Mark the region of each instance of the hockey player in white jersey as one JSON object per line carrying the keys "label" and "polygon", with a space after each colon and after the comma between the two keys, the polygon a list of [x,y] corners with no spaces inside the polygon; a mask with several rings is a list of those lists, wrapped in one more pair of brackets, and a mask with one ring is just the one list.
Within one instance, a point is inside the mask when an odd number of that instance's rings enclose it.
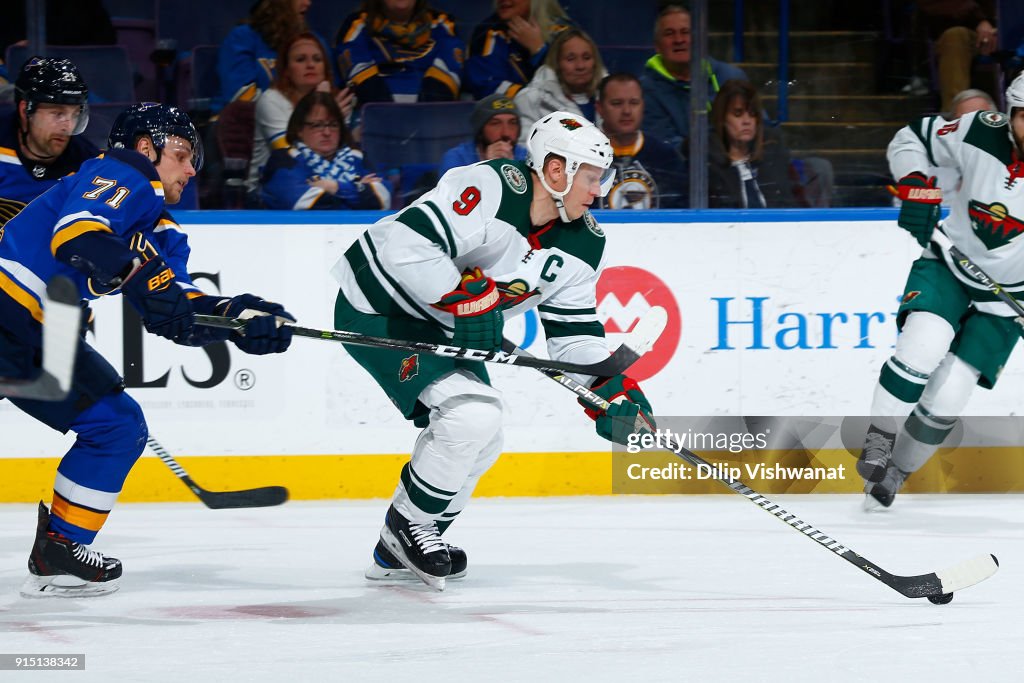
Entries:
{"label": "hockey player in white jersey", "polygon": [[[410,206],[370,227],[346,252],[331,271],[341,285],[335,308],[336,328],[395,338],[444,343],[489,350],[500,349],[504,317],[537,305],[551,358],[587,364],[605,360],[609,354],[596,312],[596,286],[604,258],[605,235],[587,209],[610,188],[613,151],[605,134],[578,114],[554,112],[535,123],[528,137],[526,162],[498,159],[449,170],[434,188]],[[467,563],[465,551],[445,543],[440,536],[465,507],[478,480],[498,458],[502,448],[502,409],[500,393],[491,387],[482,363],[349,345],[348,351],[373,377],[406,418],[423,428],[403,469],[366,578],[394,578],[410,570],[431,587],[443,591],[445,579],[463,576]],[[625,440],[623,430],[641,414],[653,424],[650,405],[635,381],[622,376],[585,379],[594,391],[614,403],[607,413],[587,412],[596,420],[597,432],[610,440]]]}
{"label": "hockey player in white jersey", "polygon": [[872,403],[872,419],[856,469],[865,480],[866,508],[889,507],[906,478],[926,463],[953,428],[976,384],[992,389],[1022,330],[1010,308],[974,279],[947,253],[928,245],[940,217],[941,190],[922,172],[931,166],[947,167],[959,172],[964,180],[958,197],[941,229],[961,251],[1017,298],[1024,292],[1024,143],[1024,73],[1011,83],[1006,93],[1007,113],[975,112],[949,122],[938,116],[924,118],[898,131],[888,148],[888,159],[902,204],[898,220],[926,249],[913,264],[898,313],[900,332],[893,356],[883,365]]}

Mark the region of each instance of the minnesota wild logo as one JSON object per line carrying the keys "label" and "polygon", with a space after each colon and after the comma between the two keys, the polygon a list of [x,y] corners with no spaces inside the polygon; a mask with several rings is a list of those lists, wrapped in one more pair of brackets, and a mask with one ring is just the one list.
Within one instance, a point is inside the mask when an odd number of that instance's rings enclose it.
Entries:
{"label": "minnesota wild logo", "polygon": [[574,119],[568,118],[563,118],[565,119],[560,119],[559,123],[564,127],[569,130],[574,130],[578,129],[582,127],[581,123]]}
{"label": "minnesota wild logo", "polygon": [[988,249],[992,250],[1007,244],[1024,233],[1024,221],[1010,215],[1006,206],[1000,203],[986,204],[973,200],[968,205],[968,213],[976,236],[985,244]]}

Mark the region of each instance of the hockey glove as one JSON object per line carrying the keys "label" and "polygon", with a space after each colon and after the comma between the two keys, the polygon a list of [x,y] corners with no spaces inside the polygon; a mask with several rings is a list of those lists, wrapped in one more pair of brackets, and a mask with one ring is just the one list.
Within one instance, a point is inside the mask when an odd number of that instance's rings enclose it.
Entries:
{"label": "hockey glove", "polygon": [[279,304],[267,301],[252,294],[241,294],[226,301],[221,309],[223,315],[248,321],[244,330],[232,332],[230,339],[239,349],[248,354],[259,355],[284,352],[290,345],[293,333],[291,328],[283,324],[287,322],[295,322],[295,318]]}
{"label": "hockey glove", "polygon": [[932,233],[940,218],[942,189],[936,188],[935,177],[927,178],[920,172],[912,172],[900,180],[896,187],[896,195],[902,202],[897,224],[912,234],[922,247],[927,246]]}
{"label": "hockey glove", "polygon": [[454,333],[452,341],[453,345],[489,351],[500,350],[503,330],[502,297],[493,280],[485,276],[479,268],[474,268],[463,273],[459,288],[443,296],[435,306],[454,315]]}
{"label": "hockey glove", "polygon": [[185,293],[175,280],[174,272],[161,258],[155,257],[135,268],[126,278],[122,286],[123,293],[142,318],[147,331],[179,343],[185,342],[191,334],[193,327],[193,308]]}
{"label": "hockey glove", "polygon": [[578,399],[589,417],[595,420],[598,435],[612,442],[627,445],[629,436],[634,433],[653,431],[656,427],[651,406],[637,382],[623,374],[608,378],[598,378],[590,389],[611,404],[606,412],[589,406],[583,399]]}

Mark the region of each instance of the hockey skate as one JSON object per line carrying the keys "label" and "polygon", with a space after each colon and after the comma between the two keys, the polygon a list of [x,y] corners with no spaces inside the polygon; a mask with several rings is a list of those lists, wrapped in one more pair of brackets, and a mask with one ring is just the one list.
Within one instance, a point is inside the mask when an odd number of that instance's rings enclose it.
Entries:
{"label": "hockey skate", "polygon": [[380,533],[381,542],[396,560],[432,588],[439,591],[444,591],[446,577],[451,573],[452,564],[447,545],[442,539],[434,522],[416,523],[406,519],[391,506],[387,512],[384,525]]}
{"label": "hockey skate", "polygon": [[886,469],[882,481],[875,483],[867,482],[865,486],[865,497],[863,505],[865,512],[875,512],[891,507],[898,492],[909,475],[892,464]]}
{"label": "hockey skate", "polygon": [[38,512],[37,535],[28,562],[30,575],[21,588],[21,595],[29,598],[50,597],[90,597],[115,592],[119,587],[119,579],[122,573],[122,564],[118,559],[107,557],[48,529],[50,517],[47,507],[40,501]]}
{"label": "hockey skate", "polygon": [[856,464],[856,469],[858,473],[866,482],[875,483],[882,481],[886,474],[886,470],[889,465],[895,440],[895,435],[871,425],[868,430],[862,450]]}
{"label": "hockey skate", "polygon": [[[379,541],[374,549],[371,563],[364,574],[366,579],[377,581],[412,580],[419,578],[409,571],[387,548],[382,541]],[[445,579],[460,579],[466,575],[468,561],[464,549],[446,543],[451,561],[451,572]]]}

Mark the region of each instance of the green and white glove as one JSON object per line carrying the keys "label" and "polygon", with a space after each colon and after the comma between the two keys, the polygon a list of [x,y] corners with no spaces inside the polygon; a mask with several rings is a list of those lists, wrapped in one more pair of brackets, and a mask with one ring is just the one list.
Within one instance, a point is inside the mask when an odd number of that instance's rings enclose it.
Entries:
{"label": "green and white glove", "polygon": [[912,172],[900,180],[895,189],[896,196],[902,201],[897,224],[912,234],[922,247],[926,247],[940,218],[942,191],[938,188],[934,177],[929,178],[919,172]]}
{"label": "green and white glove", "polygon": [[479,268],[474,268],[463,273],[459,288],[443,296],[435,306],[454,315],[454,333],[452,341],[453,345],[489,351],[495,351],[501,348],[503,328],[502,297],[493,280],[485,276]]}
{"label": "green and white glove", "polygon": [[610,441],[628,446],[628,438],[631,434],[639,432],[653,432],[656,428],[651,405],[636,381],[624,375],[618,375],[608,378],[598,378],[591,387],[592,391],[603,398],[611,404],[606,412],[589,406],[584,400],[578,399],[587,415],[595,420],[595,425],[598,435]]}

